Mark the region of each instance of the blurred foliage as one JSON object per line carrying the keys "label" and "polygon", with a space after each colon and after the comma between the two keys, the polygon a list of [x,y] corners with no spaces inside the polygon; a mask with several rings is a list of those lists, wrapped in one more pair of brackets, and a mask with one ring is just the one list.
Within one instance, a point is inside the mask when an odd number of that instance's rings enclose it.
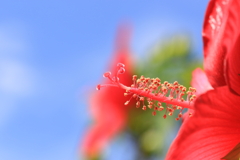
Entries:
{"label": "blurred foliage", "polygon": [[[182,35],[177,35],[179,36],[174,36],[156,44],[151,51],[147,54],[145,58],[142,58],[140,62],[137,63],[136,69],[136,73],[139,78],[142,74],[146,77],[154,78],[159,77],[162,82],[167,81],[171,83],[177,81],[181,84],[187,87],[190,87],[191,75],[192,71],[197,67],[201,67],[202,63],[201,60],[193,59],[193,53],[191,53],[190,39],[186,36]],[[174,121],[178,113],[176,113],[172,116],[168,116],[165,120],[163,117],[165,110],[158,112],[156,116],[152,116],[152,109],[147,109],[147,111],[143,111],[140,106],[140,108],[133,107],[129,113],[128,130],[135,140],[136,146],[138,149],[138,155],[136,159],[141,160],[149,159],[153,157],[163,157],[169,146],[169,142],[166,141],[167,137],[171,134],[173,127],[178,127],[182,121]]]}

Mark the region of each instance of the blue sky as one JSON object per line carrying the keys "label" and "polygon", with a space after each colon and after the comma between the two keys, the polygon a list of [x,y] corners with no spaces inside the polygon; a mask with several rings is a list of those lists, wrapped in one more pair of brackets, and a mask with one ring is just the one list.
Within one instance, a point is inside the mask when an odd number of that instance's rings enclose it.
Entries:
{"label": "blue sky", "polygon": [[0,2],[0,160],[74,160],[78,158],[78,147],[90,119],[87,109],[87,98],[89,93],[102,78],[102,74],[105,70],[112,52],[117,26],[123,22],[131,23],[133,29],[132,50],[139,59],[155,42],[165,36],[183,32],[191,36],[194,49],[197,53],[202,53],[201,29],[207,0],[187,0],[135,1],[105,0],[101,1],[49,0],[33,1],[27,0],[17,1],[8,0]]}

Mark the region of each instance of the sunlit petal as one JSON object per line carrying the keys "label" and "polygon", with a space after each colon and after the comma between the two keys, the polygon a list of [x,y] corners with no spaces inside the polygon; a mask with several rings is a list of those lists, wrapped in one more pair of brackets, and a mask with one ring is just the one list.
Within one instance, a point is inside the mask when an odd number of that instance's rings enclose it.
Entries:
{"label": "sunlit petal", "polygon": [[239,117],[240,109],[239,105],[240,103],[240,99],[238,95],[232,94],[229,90],[227,86],[223,87],[220,87],[210,91],[202,95],[196,100],[195,105],[196,110],[193,116],[184,122],[180,130],[169,151],[166,159],[171,160],[175,160],[182,159],[186,160],[199,159],[219,159],[221,158],[231,151],[234,146],[239,143],[240,139],[240,115]]}

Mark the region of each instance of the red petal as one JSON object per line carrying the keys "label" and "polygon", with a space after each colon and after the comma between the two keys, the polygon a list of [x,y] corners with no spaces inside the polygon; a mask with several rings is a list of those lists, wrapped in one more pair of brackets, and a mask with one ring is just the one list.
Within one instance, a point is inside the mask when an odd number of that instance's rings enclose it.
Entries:
{"label": "red petal", "polygon": [[[101,109],[108,109],[106,110],[101,111],[102,114],[95,117],[96,122],[87,133],[87,134],[83,141],[82,148],[83,153],[88,156],[93,157],[99,154],[101,151],[113,137],[117,134],[118,134],[125,124],[125,122],[126,118],[124,113],[119,110],[119,106],[115,106],[116,104],[105,103],[97,106]],[[104,107],[100,107],[103,106],[104,104]]]}
{"label": "red petal", "polygon": [[224,86],[208,92],[202,95],[196,100],[195,105],[196,110],[193,116],[185,121],[184,122],[176,138],[171,146],[166,159],[169,160],[177,160],[208,159],[220,159],[230,152],[234,146],[240,142],[240,106],[239,108],[240,101],[240,97],[235,95],[230,92],[226,85]]}
{"label": "red petal", "polygon": [[227,6],[228,7],[226,0],[211,0],[209,3],[206,13],[204,21],[203,31],[202,33],[204,45],[204,69],[206,73],[210,83],[214,88],[218,86],[222,86],[226,85],[225,79],[224,76],[224,61],[225,59],[227,46],[223,42],[224,37],[225,39],[225,33],[228,14]]}
{"label": "red petal", "polygon": [[240,95],[240,47],[240,13],[239,15],[240,7],[240,1],[238,0],[232,0],[229,4],[229,10],[227,24],[226,34],[225,34],[228,39],[225,40],[228,48],[227,51],[227,59],[226,74],[227,82],[230,88],[233,93]]}
{"label": "red petal", "polygon": [[222,86],[226,84],[226,79],[229,86],[232,91],[236,94],[240,95],[240,79],[239,75],[240,71],[240,50],[240,16],[239,12],[240,8],[240,0],[212,0],[209,4],[206,14],[204,25],[203,33],[204,47],[204,63],[205,71],[207,75],[209,80],[213,87]]}
{"label": "red petal", "polygon": [[[206,92],[213,89],[207,78],[207,77],[203,70],[199,68],[195,69],[192,73],[192,77],[191,86],[195,88],[196,89],[196,93],[195,94],[197,97]],[[187,118],[191,118],[189,116],[189,113],[194,113],[194,110],[190,109],[188,109],[188,110],[183,116],[183,118],[184,122]]]}
{"label": "red petal", "polygon": [[[228,55],[227,60],[226,74],[227,80],[228,85],[231,91],[236,94],[240,95],[240,37],[239,35],[238,39],[234,45],[235,45],[232,50]],[[239,30],[240,28],[240,18],[239,20]],[[239,11],[240,9],[240,0],[239,2]]]}
{"label": "red petal", "polygon": [[207,77],[203,70],[199,68],[198,68],[194,70],[192,74],[192,77],[191,86],[195,88],[196,90],[196,95],[199,96],[199,95],[204,93],[208,91],[208,90],[212,90],[213,89],[207,78]]}

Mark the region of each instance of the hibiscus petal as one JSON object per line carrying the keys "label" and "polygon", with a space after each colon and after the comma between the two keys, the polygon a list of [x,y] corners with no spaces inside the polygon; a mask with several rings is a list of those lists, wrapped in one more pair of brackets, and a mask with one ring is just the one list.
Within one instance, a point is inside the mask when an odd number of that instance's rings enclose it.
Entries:
{"label": "hibiscus petal", "polygon": [[195,88],[196,89],[196,93],[194,93],[198,96],[208,91],[208,90],[212,90],[213,89],[207,78],[207,77],[203,70],[199,68],[198,68],[194,70],[192,74],[192,77],[191,86]]}
{"label": "hibiscus petal", "polygon": [[[213,89],[207,78],[207,77],[203,70],[199,68],[195,69],[192,73],[192,77],[191,86],[195,88],[196,89],[196,93],[195,94],[197,97],[206,92]],[[189,118],[189,113],[194,113],[194,110],[192,109],[188,109],[188,110],[183,116],[183,121],[184,121]]]}
{"label": "hibiscus petal", "polygon": [[204,45],[204,65],[205,71],[208,77],[209,81],[214,88],[220,86],[226,85],[225,76],[225,62],[227,54],[229,54],[239,36],[239,20],[240,16],[239,11],[240,10],[239,1],[235,0],[210,0],[209,4],[207,9],[202,33]]}
{"label": "hibiscus petal", "polygon": [[106,110],[101,111],[102,114],[96,118],[102,118],[100,119],[94,119],[96,120],[96,124],[95,124],[91,127],[87,133],[87,136],[84,138],[82,146],[82,150],[85,155],[89,157],[94,157],[100,154],[101,151],[114,136],[118,134],[123,127],[125,123],[126,119],[125,115],[120,109],[121,106],[116,106],[116,104],[107,103],[106,102],[102,108],[100,104],[98,107],[102,109],[108,109]]}
{"label": "hibiscus petal", "polygon": [[227,11],[228,4],[226,0],[211,0],[209,3],[206,13],[204,21],[203,31],[202,33],[204,45],[204,67],[205,73],[206,73],[210,83],[214,88],[220,86],[222,86],[227,85],[226,84],[224,76],[224,62],[226,54],[226,46],[223,42],[223,38],[226,38],[225,35],[226,26],[228,14],[228,9]]}
{"label": "hibiscus petal", "polygon": [[[232,92],[236,94],[240,95],[240,36],[233,50],[235,53],[229,54],[227,61],[227,66],[226,70],[227,76],[226,75],[227,79],[228,85]],[[239,27],[240,29],[240,26]]]}
{"label": "hibiscus petal", "polygon": [[240,25],[240,16],[239,12],[240,8],[240,1],[238,0],[233,0],[229,1],[229,6],[228,10],[226,23],[224,36],[222,41],[223,45],[226,49],[227,55],[226,60],[227,58],[225,71],[226,75],[226,79],[230,89],[233,93],[240,95],[240,45],[240,29],[239,31]]}
{"label": "hibiscus petal", "polygon": [[239,117],[240,109],[239,105],[240,103],[240,97],[235,95],[230,92],[227,86],[224,86],[209,91],[198,98],[195,103],[195,112],[193,116],[186,121],[184,121],[182,126],[176,138],[171,146],[166,158],[168,160],[178,160],[182,159],[186,160],[199,159],[220,159],[232,150],[240,141],[240,115]]}

